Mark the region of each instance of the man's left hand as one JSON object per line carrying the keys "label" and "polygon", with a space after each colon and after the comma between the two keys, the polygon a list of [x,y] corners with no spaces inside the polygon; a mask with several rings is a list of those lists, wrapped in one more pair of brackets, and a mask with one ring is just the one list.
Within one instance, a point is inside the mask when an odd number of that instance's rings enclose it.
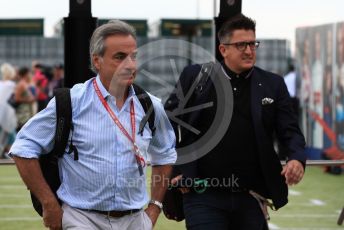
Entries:
{"label": "man's left hand", "polygon": [[286,183],[289,185],[294,185],[300,182],[303,177],[304,173],[304,169],[302,164],[299,161],[295,160],[290,160],[292,161],[288,161],[287,163],[283,168],[281,175],[284,175],[286,179]]}
{"label": "man's left hand", "polygon": [[161,211],[159,207],[153,204],[149,204],[147,208],[144,210],[151,220],[154,228],[154,225],[155,227],[156,222]]}

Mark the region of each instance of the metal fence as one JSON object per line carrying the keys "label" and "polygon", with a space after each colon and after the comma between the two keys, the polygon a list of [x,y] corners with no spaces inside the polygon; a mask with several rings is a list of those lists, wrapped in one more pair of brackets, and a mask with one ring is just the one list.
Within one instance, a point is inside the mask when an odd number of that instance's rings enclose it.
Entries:
{"label": "metal fence", "polygon": [[[48,38],[35,36],[2,36],[0,39],[0,63],[9,62],[16,66],[31,66],[32,60],[37,60],[46,65],[52,65],[58,63],[63,63],[64,57],[64,41],[63,37]],[[289,41],[278,39],[261,39],[261,44],[259,49],[257,52],[257,65],[267,70],[273,71],[282,75],[286,73],[288,60],[290,57],[290,48]],[[189,41],[194,44],[199,46],[213,54],[214,52],[213,37],[194,37],[190,40],[186,37],[160,37],[154,38],[138,37],[138,47],[142,46],[148,43],[163,39],[178,39],[182,41]],[[161,66],[161,62],[157,65],[162,70],[169,65],[169,60],[160,60],[164,63]],[[158,49],[150,50],[154,53],[159,53],[160,56],[164,56],[164,51],[163,46]],[[179,60],[176,66],[181,68],[190,63],[185,59],[185,61]],[[185,44],[181,42],[178,49],[181,53],[189,48]],[[190,57],[187,59],[195,60],[194,52],[190,52]]]}
{"label": "metal fence", "polygon": [[33,60],[37,60],[47,65],[52,65],[58,63],[63,63],[64,57],[64,45],[63,38],[49,38],[30,36],[10,36],[6,37],[0,37],[0,63],[8,62],[16,66],[26,66],[30,67]]}

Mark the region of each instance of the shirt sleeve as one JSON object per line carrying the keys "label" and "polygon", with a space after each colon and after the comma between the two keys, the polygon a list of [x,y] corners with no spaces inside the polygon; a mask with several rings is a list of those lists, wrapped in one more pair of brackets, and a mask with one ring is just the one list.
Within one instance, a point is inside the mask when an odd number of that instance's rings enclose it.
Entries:
{"label": "shirt sleeve", "polygon": [[153,136],[148,149],[148,152],[151,156],[151,165],[161,165],[174,164],[177,158],[177,154],[175,148],[176,137],[172,127],[166,114],[163,107],[162,103],[152,99],[153,103],[156,116],[155,123],[156,130],[155,131],[155,135]]}
{"label": "shirt sleeve", "polygon": [[46,108],[37,114],[28,121],[21,129],[17,135],[16,139],[10,150],[10,156],[16,156],[26,158],[38,158],[42,154],[47,154],[53,149],[55,132],[56,128],[56,108],[55,97],[49,103]]}

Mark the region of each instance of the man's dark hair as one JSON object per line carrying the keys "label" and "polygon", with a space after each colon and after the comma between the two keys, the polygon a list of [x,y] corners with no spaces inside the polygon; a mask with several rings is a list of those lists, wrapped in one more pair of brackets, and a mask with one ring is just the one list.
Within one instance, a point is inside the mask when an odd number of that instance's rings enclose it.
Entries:
{"label": "man's dark hair", "polygon": [[218,33],[218,38],[221,44],[222,43],[226,43],[228,42],[228,38],[232,36],[234,30],[238,30],[242,29],[247,30],[251,30],[255,32],[256,22],[252,19],[242,14],[239,14],[235,16],[224,22],[220,29]]}
{"label": "man's dark hair", "polygon": [[288,66],[288,71],[291,72],[295,70],[295,68],[293,64],[291,62]]}
{"label": "man's dark hair", "polygon": [[20,78],[21,78],[27,75],[30,71],[30,69],[26,67],[22,67],[18,70],[18,74]]}

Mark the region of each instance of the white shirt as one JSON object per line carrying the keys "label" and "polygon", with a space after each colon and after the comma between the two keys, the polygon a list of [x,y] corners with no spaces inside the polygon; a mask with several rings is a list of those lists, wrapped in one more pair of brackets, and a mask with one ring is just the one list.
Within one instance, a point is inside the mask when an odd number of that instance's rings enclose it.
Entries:
{"label": "white shirt", "polygon": [[8,80],[4,81],[0,81],[0,104],[3,103],[7,102],[10,97],[13,93],[16,85],[15,86],[15,82]]}
{"label": "white shirt", "polygon": [[291,97],[296,97],[296,75],[294,71],[290,72],[284,77],[284,79],[285,83],[287,87],[289,93]]}

